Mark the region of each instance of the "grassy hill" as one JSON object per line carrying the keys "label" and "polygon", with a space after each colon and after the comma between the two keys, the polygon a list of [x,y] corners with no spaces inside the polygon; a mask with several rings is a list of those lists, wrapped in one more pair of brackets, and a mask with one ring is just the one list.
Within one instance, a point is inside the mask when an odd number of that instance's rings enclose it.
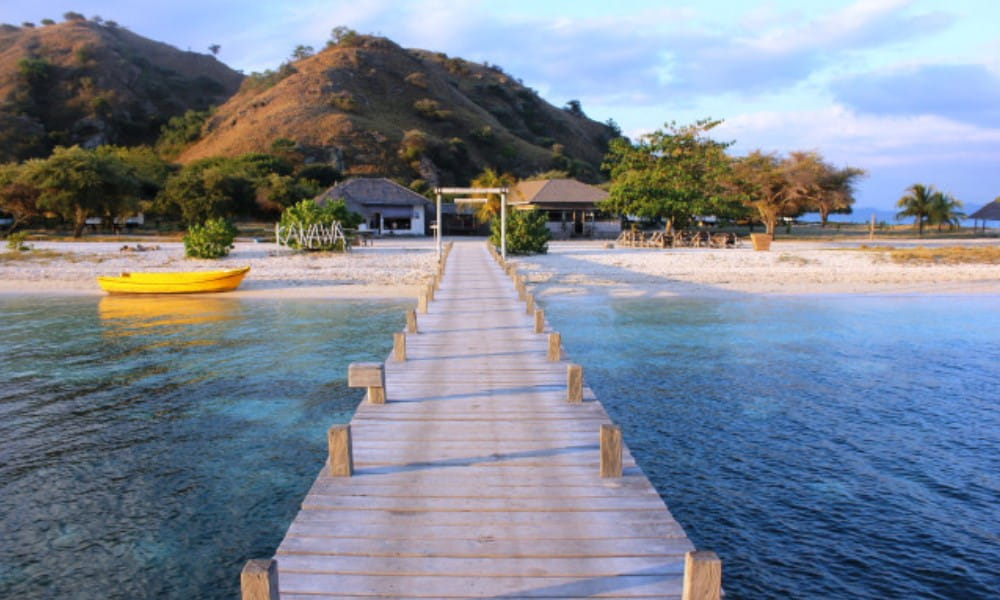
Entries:
{"label": "grassy hill", "polygon": [[232,156],[251,151],[269,151],[276,140],[291,141],[307,161],[332,164],[348,175],[382,175],[407,180],[421,179],[432,185],[463,184],[487,166],[522,176],[549,169],[564,169],[583,179],[595,179],[607,144],[617,131],[585,117],[581,110],[558,109],[497,67],[475,63],[422,50],[405,49],[382,37],[351,35],[318,53],[281,66],[277,71],[249,76],[237,93],[203,124],[202,137],[179,155],[181,163],[215,155]]}
{"label": "grassy hill", "polygon": [[181,50],[137,35],[108,21],[100,23],[81,19],[37,27],[0,26],[0,161],[18,160],[34,156],[46,156],[55,145],[80,144],[89,147],[107,143],[130,145],[155,142],[163,122],[190,109],[200,110],[224,101],[237,91],[243,76],[210,56]]}

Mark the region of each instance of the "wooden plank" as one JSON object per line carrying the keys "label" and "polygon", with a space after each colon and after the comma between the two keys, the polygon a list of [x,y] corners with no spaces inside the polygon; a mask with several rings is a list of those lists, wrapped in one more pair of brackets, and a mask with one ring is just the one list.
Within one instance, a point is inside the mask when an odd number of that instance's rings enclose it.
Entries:
{"label": "wooden plank", "polygon": [[277,551],[279,557],[284,554],[302,554],[354,556],[463,557],[494,558],[508,557],[521,558],[580,558],[585,557],[682,556],[693,548],[687,538],[630,538],[568,539],[514,539],[480,535],[475,537],[418,539],[400,538],[339,538],[334,545],[329,537],[305,536],[288,536]]}
{"label": "wooden plank", "polygon": [[545,577],[525,575],[512,577],[400,576],[384,576],[376,577],[346,574],[306,574],[290,573],[286,581],[282,573],[282,598],[296,598],[296,594],[302,594],[313,600],[335,590],[340,595],[326,597],[459,598],[487,598],[498,597],[513,598],[680,598],[682,579],[680,575],[630,575],[598,578],[588,577]]}

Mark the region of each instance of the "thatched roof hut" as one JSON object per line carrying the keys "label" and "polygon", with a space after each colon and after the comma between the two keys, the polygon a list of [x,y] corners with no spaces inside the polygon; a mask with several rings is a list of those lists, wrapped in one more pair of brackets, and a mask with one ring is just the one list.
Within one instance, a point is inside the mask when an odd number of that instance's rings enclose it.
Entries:
{"label": "thatched roof hut", "polygon": [[986,225],[986,221],[1000,221],[1000,197],[987,204],[967,217],[973,220],[973,230],[975,230],[979,220],[983,221],[983,230],[985,231]]}
{"label": "thatched roof hut", "polygon": [[968,218],[976,220],[993,221],[1000,221],[1000,199],[995,199],[970,215]]}

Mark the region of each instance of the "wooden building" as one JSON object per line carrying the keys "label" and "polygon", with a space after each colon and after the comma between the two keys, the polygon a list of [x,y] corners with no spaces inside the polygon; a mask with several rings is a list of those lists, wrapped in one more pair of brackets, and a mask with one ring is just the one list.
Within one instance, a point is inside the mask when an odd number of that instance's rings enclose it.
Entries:
{"label": "wooden building", "polygon": [[535,208],[548,213],[548,227],[554,239],[561,239],[577,237],[616,237],[621,231],[621,221],[617,215],[606,215],[598,208],[598,203],[608,197],[608,193],[600,188],[571,179],[549,179],[518,182],[511,190],[509,200],[512,206],[521,209]]}
{"label": "wooden building", "polygon": [[432,210],[432,203],[425,197],[385,178],[356,178],[337,183],[315,199],[317,203],[323,203],[329,200],[343,199],[350,211],[360,214],[365,218],[359,229],[363,231],[371,231],[376,234],[411,235],[423,236],[429,233],[428,218]]}

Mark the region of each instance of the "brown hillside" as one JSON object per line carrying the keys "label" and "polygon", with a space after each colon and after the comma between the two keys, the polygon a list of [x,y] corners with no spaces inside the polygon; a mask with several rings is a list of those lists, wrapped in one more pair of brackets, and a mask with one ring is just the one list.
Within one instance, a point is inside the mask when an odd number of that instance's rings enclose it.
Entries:
{"label": "brown hillside", "polygon": [[383,175],[408,180],[420,178],[433,185],[463,183],[487,166],[521,175],[556,168],[567,169],[583,179],[596,179],[600,162],[613,132],[608,126],[555,107],[495,67],[486,66],[420,50],[407,50],[384,38],[357,35],[349,44],[342,43],[287,66],[269,78],[250,76],[239,93],[226,102],[205,125],[202,138],[181,154],[181,162],[217,155],[235,155],[252,151],[268,151],[277,138],[293,139],[308,160],[332,163],[348,175]]}
{"label": "brown hillside", "polygon": [[243,76],[210,56],[182,51],[163,43],[153,41],[116,26],[80,20],[39,27],[0,27],[0,160],[12,160],[45,154],[55,145],[79,144],[90,147],[104,143],[129,144],[154,143],[165,120],[189,109],[201,110],[224,101],[238,89]]}

